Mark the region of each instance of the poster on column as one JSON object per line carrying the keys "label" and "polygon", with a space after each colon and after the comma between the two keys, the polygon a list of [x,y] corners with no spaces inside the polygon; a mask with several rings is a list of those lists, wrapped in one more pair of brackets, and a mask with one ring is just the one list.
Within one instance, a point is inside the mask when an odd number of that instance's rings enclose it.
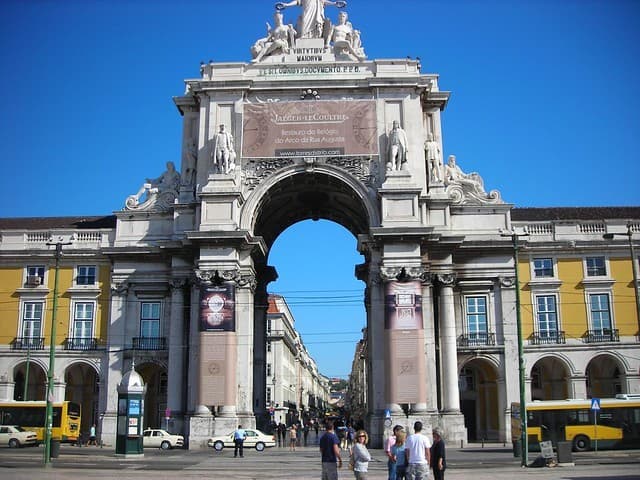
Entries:
{"label": "poster on column", "polygon": [[422,305],[421,285],[420,281],[402,282],[393,281],[387,283],[385,293],[385,325],[388,354],[389,378],[389,399],[391,403],[406,404],[426,403],[426,388],[425,377],[426,367]]}
{"label": "poster on column", "polygon": [[403,282],[392,281],[386,284],[385,301],[385,329],[390,330],[414,330],[423,328],[422,305],[421,285],[419,281]]}
{"label": "poster on column", "polygon": [[202,287],[200,301],[200,331],[235,331],[235,287],[233,283],[224,283],[220,285]]}

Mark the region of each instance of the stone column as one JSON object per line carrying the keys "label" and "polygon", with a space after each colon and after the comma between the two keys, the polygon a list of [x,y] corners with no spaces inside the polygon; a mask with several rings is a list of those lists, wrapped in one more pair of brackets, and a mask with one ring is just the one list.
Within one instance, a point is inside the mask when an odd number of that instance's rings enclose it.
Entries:
{"label": "stone column", "polygon": [[254,273],[238,273],[235,278],[237,287],[236,296],[236,333],[238,338],[237,345],[237,364],[235,368],[237,384],[237,406],[238,416],[242,418],[242,424],[251,427],[255,426],[255,418],[253,413],[254,401],[253,395],[254,337],[254,295],[256,287],[256,279]]}
{"label": "stone column", "polygon": [[[426,370],[427,402],[426,410],[432,412],[437,412],[438,408],[437,398],[438,392],[438,387],[436,366],[436,350],[437,340],[435,336],[435,314],[434,309],[433,286],[430,275],[425,274],[422,284],[422,294],[423,312],[425,332],[426,364]],[[427,379],[434,379],[429,382]]]}
{"label": "stone column", "polygon": [[443,390],[442,406],[445,413],[458,413],[460,409],[457,356],[457,340],[455,322],[455,313],[453,291],[453,287],[456,278],[454,273],[447,274],[439,274],[437,279],[441,282],[440,301],[440,330]]}
{"label": "stone column", "polygon": [[184,290],[186,283],[186,279],[173,279],[170,281],[171,291],[171,306],[169,330],[168,375],[167,407],[171,413],[171,418],[176,420],[181,424],[184,414],[183,395],[183,391],[185,387],[184,367],[186,351],[186,340],[184,337],[184,321],[185,317],[184,298]]}

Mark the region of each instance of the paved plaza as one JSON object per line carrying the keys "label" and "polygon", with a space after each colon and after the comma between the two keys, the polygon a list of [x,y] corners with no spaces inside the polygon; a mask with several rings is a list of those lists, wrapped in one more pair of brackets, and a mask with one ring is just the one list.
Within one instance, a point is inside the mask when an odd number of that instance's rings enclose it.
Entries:
{"label": "paved plaza", "polygon": [[[261,453],[251,450],[246,451],[245,458],[234,459],[231,450],[225,450],[220,453],[209,450],[196,451],[174,450],[166,452],[146,449],[144,457],[127,459],[115,457],[112,448],[103,448],[62,446],[59,458],[53,459],[52,466],[44,467],[42,463],[42,448],[0,450],[0,479],[22,480],[95,479],[113,480],[142,479],[177,479],[186,480],[199,478],[216,479],[281,479],[320,479],[320,464],[317,446],[299,447],[296,452],[291,452],[286,448],[269,449]],[[495,445],[474,445],[462,449],[449,447],[448,451],[449,467],[446,473],[446,479],[471,479],[476,480],[528,478],[540,480],[553,479],[579,480],[596,479],[618,479],[623,480],[640,479],[640,451],[591,452],[574,456],[575,466],[548,468],[521,468],[519,459],[514,458],[509,446]],[[370,464],[370,480],[386,480],[386,462],[383,450],[371,450],[373,460]],[[352,479],[353,475],[345,466],[340,473],[340,480]]]}

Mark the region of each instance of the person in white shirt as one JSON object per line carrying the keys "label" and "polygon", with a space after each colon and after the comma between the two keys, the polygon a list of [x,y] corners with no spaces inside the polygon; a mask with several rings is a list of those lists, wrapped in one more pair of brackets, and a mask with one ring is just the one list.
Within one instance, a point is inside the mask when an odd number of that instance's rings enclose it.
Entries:
{"label": "person in white shirt", "polygon": [[407,480],[423,480],[428,478],[430,458],[430,451],[431,443],[430,439],[421,433],[423,425],[421,421],[416,421],[414,425],[414,433],[407,438],[405,446],[406,461],[408,465],[407,470]]}

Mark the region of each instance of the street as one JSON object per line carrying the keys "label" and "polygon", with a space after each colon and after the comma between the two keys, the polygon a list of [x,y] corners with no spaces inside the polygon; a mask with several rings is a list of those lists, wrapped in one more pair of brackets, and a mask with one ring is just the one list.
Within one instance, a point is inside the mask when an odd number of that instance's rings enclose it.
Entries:
{"label": "street", "polygon": [[[296,452],[291,452],[286,448],[271,448],[262,452],[246,449],[244,458],[233,458],[233,450],[226,449],[220,453],[210,450],[174,450],[146,449],[143,458],[121,458],[115,456],[113,447],[78,447],[62,445],[59,458],[53,458],[51,466],[43,467],[43,447],[37,447],[18,449],[0,448],[0,478],[16,480],[42,480],[79,478],[86,479],[124,480],[131,479],[177,479],[188,480],[194,478],[221,479],[233,478],[242,480],[257,479],[320,479],[320,464],[318,446],[299,447]],[[448,465],[446,479],[496,479],[513,480],[516,476],[520,478],[581,480],[585,479],[619,479],[623,480],[640,479],[640,451],[626,451],[590,452],[574,455],[575,466],[548,468],[520,468],[520,459],[514,457],[510,447],[500,444],[474,445],[463,448],[449,447],[447,451]],[[371,450],[373,461],[369,464],[370,480],[386,480],[386,460],[383,450]],[[340,474],[340,479],[351,479],[354,475],[347,469],[346,462]],[[534,459],[537,454],[532,453],[530,460]],[[343,451],[343,457],[347,459],[347,453]]]}

